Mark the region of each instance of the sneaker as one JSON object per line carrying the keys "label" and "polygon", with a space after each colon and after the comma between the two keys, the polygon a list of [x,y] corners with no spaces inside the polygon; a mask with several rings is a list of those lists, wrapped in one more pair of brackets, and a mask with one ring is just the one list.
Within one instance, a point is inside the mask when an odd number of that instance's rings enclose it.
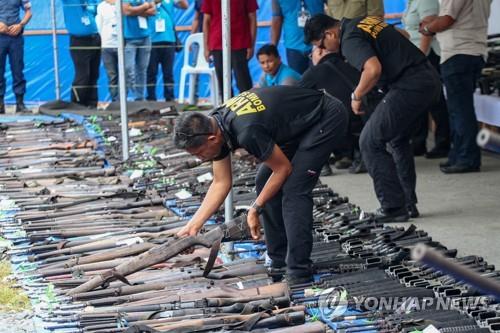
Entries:
{"label": "sneaker", "polygon": [[268,276],[272,279],[273,283],[281,282],[283,279],[285,275],[286,271],[286,267],[274,268],[276,267],[268,267],[267,272]]}
{"label": "sneaker", "polygon": [[333,175],[333,171],[330,166],[329,164],[325,164],[322,168],[321,171],[320,176],[323,177],[329,176]]}
{"label": "sneaker", "polygon": [[408,204],[407,207],[408,213],[411,218],[416,218],[420,216],[419,212],[417,208],[416,204]]}
{"label": "sneaker", "polygon": [[353,162],[351,158],[347,157],[342,157],[341,159],[335,162],[335,168],[339,169],[346,169],[350,167],[351,166]]}
{"label": "sneaker", "polygon": [[409,214],[406,206],[402,206],[404,207],[389,209],[379,208],[374,214],[374,218],[376,222],[382,223],[401,222],[405,222],[409,220]]}
{"label": "sneaker", "polygon": [[354,160],[352,164],[349,168],[348,172],[352,174],[357,174],[366,173],[367,171],[366,167],[363,161],[361,160],[356,160],[358,159]]}

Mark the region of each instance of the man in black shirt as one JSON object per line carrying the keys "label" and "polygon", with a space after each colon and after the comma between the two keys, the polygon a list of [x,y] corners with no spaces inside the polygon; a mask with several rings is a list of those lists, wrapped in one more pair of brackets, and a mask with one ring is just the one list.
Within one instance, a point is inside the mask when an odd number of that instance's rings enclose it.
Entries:
{"label": "man in black shirt", "polygon": [[319,91],[290,86],[276,86],[249,90],[231,99],[208,116],[197,113],[184,113],[178,118],[174,132],[174,145],[204,160],[213,160],[214,179],[201,206],[187,225],[179,232],[179,236],[196,234],[206,221],[220,206],[229,192],[232,182],[230,158],[230,152],[242,147],[262,162],[256,177],[257,198],[248,212],[247,222],[255,240],[260,237],[259,215],[262,211],[268,254],[272,260],[272,268],[280,269],[286,266],[288,278],[292,283],[309,282],[312,277],[310,255],[312,248],[312,212],[313,204],[311,193],[318,179],[322,165],[326,162],[335,143],[346,134],[348,119],[348,112],[340,101]]}
{"label": "man in black shirt", "polygon": [[[415,191],[416,183],[415,167],[410,142],[413,124],[423,112],[438,101],[440,85],[439,77],[422,52],[416,47],[395,28],[384,22],[381,18],[371,16],[339,21],[322,14],[312,17],[307,23],[304,31],[306,41],[318,47],[341,53],[349,63],[361,72],[361,79],[351,95],[351,108],[355,114],[363,114],[361,99],[377,85],[385,87],[389,91],[376,108],[361,133],[360,145],[363,158],[374,183],[375,191],[382,208],[375,213],[376,219],[382,222],[400,222],[408,220],[409,214],[415,217],[419,215],[416,207],[417,199]],[[391,147],[392,155],[386,149],[387,143]]]}

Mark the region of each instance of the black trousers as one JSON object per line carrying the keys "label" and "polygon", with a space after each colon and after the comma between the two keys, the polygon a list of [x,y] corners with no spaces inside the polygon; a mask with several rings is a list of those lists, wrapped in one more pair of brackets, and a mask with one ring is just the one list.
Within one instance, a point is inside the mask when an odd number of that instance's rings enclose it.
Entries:
{"label": "black trousers", "polygon": [[[388,92],[372,113],[361,134],[360,145],[362,156],[374,184],[375,192],[382,208],[386,209],[402,207],[406,204],[417,203],[416,189],[416,177],[414,159],[410,141],[415,121],[428,112],[429,108],[437,102],[441,91],[441,84],[437,73],[430,63],[426,63],[407,69],[397,81],[389,86]],[[390,152],[386,150],[388,144]]]}
{"label": "black trousers", "polygon": [[156,88],[158,69],[159,65],[161,65],[163,78],[163,92],[165,101],[170,101],[174,99],[173,86],[174,85],[173,70],[175,55],[175,43],[171,42],[157,42],[152,44],[149,63],[147,70],[147,100],[157,100],[156,93]]}
{"label": "black trousers", "polygon": [[[237,86],[239,91],[242,92],[251,89],[253,85],[251,77],[248,66],[248,61],[246,58],[247,53],[247,49],[243,49],[239,50],[235,50],[231,51],[231,65],[236,81]],[[222,50],[215,50],[211,51],[212,57],[213,55],[214,65],[218,81],[220,95],[223,93],[223,67]]]}
{"label": "black trousers", "polygon": [[[449,151],[451,138],[450,135],[450,128],[448,111],[444,94],[442,88],[438,103],[430,108],[430,113],[436,125],[435,134],[435,148],[441,150]],[[415,130],[413,135],[412,142],[414,147],[426,147],[426,142],[428,134],[428,116],[426,112],[419,118],[415,124]],[[440,73],[440,57],[431,49],[428,59],[435,69]]]}
{"label": "black trousers", "polygon": [[71,101],[80,104],[93,108],[97,107],[98,97],[98,90],[97,83],[99,76],[99,69],[101,58],[101,41],[100,36],[96,34],[97,35],[85,36],[70,36],[70,53],[74,66],[75,74],[72,86],[71,97]]}
{"label": "black trousers", "polygon": [[[312,215],[313,203],[311,192],[315,186],[319,177],[322,166],[326,163],[333,146],[346,134],[348,125],[348,113],[344,106],[339,100],[324,96],[323,101],[324,112],[320,121],[303,134],[292,148],[283,148],[286,155],[292,163],[293,170],[281,189],[264,207],[262,218],[269,257],[273,260],[273,267],[287,267],[288,274],[299,277],[311,275],[312,225],[313,219]],[[259,194],[273,171],[263,164],[259,168],[256,178],[256,189]]]}

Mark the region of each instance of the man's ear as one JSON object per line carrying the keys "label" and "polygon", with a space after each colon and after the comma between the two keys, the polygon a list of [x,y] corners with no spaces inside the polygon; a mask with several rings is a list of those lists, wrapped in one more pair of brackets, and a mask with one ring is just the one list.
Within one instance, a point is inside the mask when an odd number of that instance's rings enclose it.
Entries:
{"label": "man's ear", "polygon": [[211,134],[207,137],[207,141],[214,142],[217,140],[217,135],[215,134]]}

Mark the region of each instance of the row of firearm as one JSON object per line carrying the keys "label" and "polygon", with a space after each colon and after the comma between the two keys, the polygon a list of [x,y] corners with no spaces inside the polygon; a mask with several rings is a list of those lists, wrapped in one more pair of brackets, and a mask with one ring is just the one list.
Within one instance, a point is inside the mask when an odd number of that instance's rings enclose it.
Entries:
{"label": "row of firearm", "polygon": [[[179,239],[175,235],[200,205],[212,179],[211,166],[174,148],[171,138],[174,115],[154,112],[130,120],[131,156],[128,161],[120,162],[119,122],[115,119],[91,117],[84,126],[67,119],[2,124],[0,128],[0,217],[1,235],[11,243],[2,253],[11,259],[20,286],[31,298],[36,314],[35,321],[40,332],[68,333],[93,332],[235,332],[316,333],[331,331],[348,332],[393,332],[422,330],[431,327],[446,332],[486,332],[499,330],[500,308],[495,298],[410,257],[410,250],[418,244],[425,244],[447,258],[491,279],[499,279],[498,272],[482,258],[475,256],[461,257],[414,226],[396,227],[375,223],[371,216],[320,182],[313,191],[314,209],[314,244],[312,257],[316,278],[313,284],[289,285],[267,268],[264,242],[250,240],[244,211],[255,197],[254,184],[256,161],[243,152],[236,153],[233,167],[235,218],[224,224],[223,208],[215,214],[199,235]],[[88,137],[88,127],[98,136]]]}

